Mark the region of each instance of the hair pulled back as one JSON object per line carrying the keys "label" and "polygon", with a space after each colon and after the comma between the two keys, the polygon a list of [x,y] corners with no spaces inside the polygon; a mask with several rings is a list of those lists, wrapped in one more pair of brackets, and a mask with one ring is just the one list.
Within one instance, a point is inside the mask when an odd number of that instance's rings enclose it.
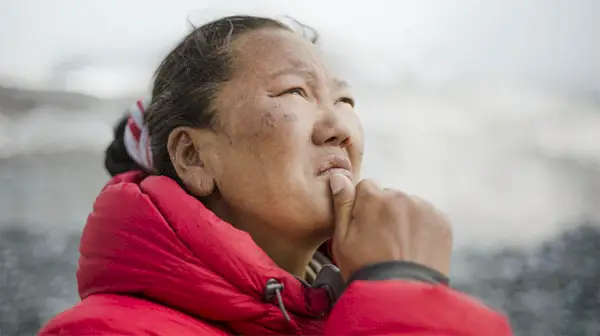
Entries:
{"label": "hair pulled back", "polygon": [[[233,72],[230,44],[241,35],[256,30],[266,28],[292,29],[279,21],[267,18],[251,16],[230,16],[216,20],[193,29],[165,58],[156,70],[151,102],[145,114],[145,124],[150,136],[153,167],[153,173],[166,176],[179,181],[169,156],[167,145],[169,135],[175,128],[183,126],[212,129],[217,117],[213,102],[221,84],[229,80]],[[105,165],[111,176],[133,169],[143,169],[127,155],[123,141],[123,133],[126,122],[126,117],[115,127],[115,139],[106,151]],[[314,30],[294,20],[301,28],[304,35],[310,34],[309,38],[314,44],[319,37]]]}

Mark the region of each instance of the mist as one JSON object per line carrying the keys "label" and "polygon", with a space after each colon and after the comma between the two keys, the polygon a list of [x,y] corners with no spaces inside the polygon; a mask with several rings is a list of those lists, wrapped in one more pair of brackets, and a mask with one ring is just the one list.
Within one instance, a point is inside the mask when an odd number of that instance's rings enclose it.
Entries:
{"label": "mist", "polygon": [[[274,1],[249,4],[233,1],[218,5],[210,2],[186,1],[163,3],[105,1],[91,4],[65,0],[51,3],[41,1],[3,2],[0,20],[2,45],[6,46],[0,65],[2,76],[12,82],[35,88],[76,91],[107,99],[140,96],[148,91],[151,75],[159,59],[189,27],[220,16],[240,12],[281,17],[286,13],[317,29],[322,37],[321,47],[338,72],[350,79],[358,95],[358,107],[367,136],[365,177],[376,177],[380,183],[425,196],[450,214],[454,221],[458,245],[538,242],[563,229],[566,222],[598,216],[591,200],[598,190],[577,182],[581,173],[597,173],[600,142],[594,130],[599,126],[600,46],[595,40],[600,27],[593,19],[600,9],[597,1],[486,1],[447,1],[398,2],[393,8],[381,1],[350,5],[337,2],[305,2],[286,5],[285,10]],[[78,149],[100,152],[111,138],[111,124],[122,112],[114,105],[82,113],[43,110],[3,120],[0,152],[4,157],[21,153],[52,152]],[[586,162],[587,166],[565,168],[561,161],[567,159]]]}

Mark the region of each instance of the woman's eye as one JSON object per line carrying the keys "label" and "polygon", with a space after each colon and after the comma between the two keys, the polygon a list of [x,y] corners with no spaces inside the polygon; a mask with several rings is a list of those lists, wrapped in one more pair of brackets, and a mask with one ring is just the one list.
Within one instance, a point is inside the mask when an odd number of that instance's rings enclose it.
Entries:
{"label": "woman's eye", "polygon": [[301,88],[293,88],[283,92],[282,94],[293,94],[298,95],[304,98],[307,98],[308,96],[305,90]]}
{"label": "woman's eye", "polygon": [[344,103],[348,104],[352,107],[356,106],[355,105],[355,101],[351,98],[347,97],[343,97],[339,99],[338,99],[336,103]]}

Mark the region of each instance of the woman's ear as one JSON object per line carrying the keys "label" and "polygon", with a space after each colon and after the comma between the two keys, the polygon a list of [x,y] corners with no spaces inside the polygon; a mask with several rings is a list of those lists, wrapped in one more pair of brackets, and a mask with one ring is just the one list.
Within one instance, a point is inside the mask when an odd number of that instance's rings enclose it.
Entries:
{"label": "woman's ear", "polygon": [[177,175],[189,192],[196,197],[202,197],[210,195],[213,191],[215,187],[215,181],[209,165],[203,160],[211,158],[207,157],[202,157],[202,153],[199,147],[203,140],[209,141],[212,139],[202,139],[204,131],[186,127],[179,127],[170,132],[169,136],[167,146],[171,162]]}

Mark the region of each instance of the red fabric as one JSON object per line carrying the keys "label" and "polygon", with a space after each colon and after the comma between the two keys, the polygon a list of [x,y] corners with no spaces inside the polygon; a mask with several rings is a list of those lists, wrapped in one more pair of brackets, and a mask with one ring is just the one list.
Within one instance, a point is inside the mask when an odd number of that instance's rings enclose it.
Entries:
{"label": "red fabric", "polygon": [[141,130],[132,117],[129,117],[127,123],[127,127],[129,127],[133,136],[133,137],[139,147],[139,143],[141,134]]}
{"label": "red fabric", "polygon": [[[103,190],[97,199],[82,236],[79,266],[77,274],[81,302],[52,320],[39,332],[40,336],[67,335],[230,335],[234,334],[255,335],[279,334],[316,335],[511,335],[505,318],[447,287],[400,281],[355,282],[344,293],[330,314],[328,295],[324,290],[310,288],[278,267],[252,240],[250,236],[218,218],[185,192],[171,179],[156,176],[144,177],[140,172],[130,172],[115,177]],[[264,301],[264,287],[271,277],[284,284],[283,302],[291,317],[291,321],[287,321],[276,303]]]}
{"label": "red fabric", "polygon": [[137,100],[136,103],[139,109],[142,113],[143,114],[145,114],[145,110],[142,100],[140,99],[141,100]]}

